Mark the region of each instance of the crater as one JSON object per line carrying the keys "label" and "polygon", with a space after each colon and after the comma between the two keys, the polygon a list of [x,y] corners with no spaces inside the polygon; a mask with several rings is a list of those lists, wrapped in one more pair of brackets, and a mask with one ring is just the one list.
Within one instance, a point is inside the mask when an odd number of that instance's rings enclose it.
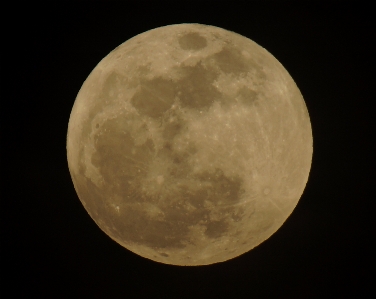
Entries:
{"label": "crater", "polygon": [[192,50],[196,51],[205,48],[207,45],[207,40],[199,34],[195,32],[190,32],[180,37],[178,41],[180,46],[183,50]]}
{"label": "crater", "polygon": [[175,85],[173,82],[160,78],[156,78],[148,81],[143,81],[139,86],[138,90],[132,98],[131,101],[132,104],[140,114],[143,114],[153,118],[158,118],[162,116],[167,110],[169,110],[173,103],[175,98]]}

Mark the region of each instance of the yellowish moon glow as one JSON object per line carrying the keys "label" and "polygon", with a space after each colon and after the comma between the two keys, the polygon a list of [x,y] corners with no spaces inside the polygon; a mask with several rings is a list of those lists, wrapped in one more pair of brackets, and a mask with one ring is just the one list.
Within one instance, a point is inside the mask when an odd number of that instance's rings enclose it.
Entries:
{"label": "yellowish moon glow", "polygon": [[309,115],[300,91],[286,70],[271,54],[251,40],[238,34],[216,27],[197,24],[180,24],[157,28],[136,36],[117,47],[96,66],[84,83],[78,94],[72,110],[68,126],[67,145],[68,164],[74,186],[83,205],[92,218],[105,233],[122,246],[143,257],[162,263],[178,265],[203,265],[226,261],[245,253],[261,243],[278,230],[296,206],[308,180],[312,156],[312,135]]}

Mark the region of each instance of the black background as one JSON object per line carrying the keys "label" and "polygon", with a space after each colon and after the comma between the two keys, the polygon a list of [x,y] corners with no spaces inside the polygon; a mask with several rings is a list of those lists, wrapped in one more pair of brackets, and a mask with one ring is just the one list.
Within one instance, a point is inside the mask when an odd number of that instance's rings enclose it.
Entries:
{"label": "black background", "polygon": [[[11,294],[39,298],[315,298],[351,294],[357,298],[373,297],[370,283],[375,274],[371,267],[375,260],[372,248],[375,231],[372,216],[375,191],[371,192],[373,181],[375,135],[371,128],[375,96],[374,69],[375,16],[370,14],[371,8],[355,2],[351,5],[340,2],[262,2],[178,1],[172,2],[146,1],[49,3],[25,6],[21,3],[3,11],[3,36],[6,40],[2,48],[1,153],[2,271],[7,279],[1,283]],[[140,257],[123,248],[104,234],[91,219],[78,199],[69,174],[66,157],[66,134],[71,109],[81,85],[98,62],[117,46],[135,35],[156,27],[179,23],[198,23],[216,26],[242,34],[267,49],[285,66],[302,92],[311,117],[314,141],[314,155],[309,181],[299,204],[280,230],[269,239],[248,253],[227,262],[201,267],[180,267],[161,264]]]}

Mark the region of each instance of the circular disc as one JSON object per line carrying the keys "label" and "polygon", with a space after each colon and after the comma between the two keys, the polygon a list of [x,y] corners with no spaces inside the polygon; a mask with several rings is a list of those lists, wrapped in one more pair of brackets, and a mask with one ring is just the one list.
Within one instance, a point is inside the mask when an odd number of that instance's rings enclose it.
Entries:
{"label": "circular disc", "polygon": [[67,140],[67,152],[69,168],[76,191],[86,210],[101,229],[115,241],[138,255],[159,262],[177,265],[202,265],[225,261],[240,255],[255,247],[275,233],[295,208],[307,182],[312,159],[312,134],[309,116],[302,95],[286,70],[271,54],[248,38],[220,28],[196,24],[182,24],[162,27],[140,34],[120,45],[102,60],[90,74],[79,92],[70,116]]}

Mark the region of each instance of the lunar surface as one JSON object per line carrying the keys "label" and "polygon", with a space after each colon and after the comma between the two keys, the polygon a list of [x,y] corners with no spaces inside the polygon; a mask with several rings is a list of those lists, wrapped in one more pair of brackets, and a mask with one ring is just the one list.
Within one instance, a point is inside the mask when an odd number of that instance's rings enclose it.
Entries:
{"label": "lunar surface", "polygon": [[83,205],[92,218],[105,233],[125,248],[143,257],[162,263],[178,265],[203,265],[226,261],[247,252],[264,241],[279,229],[298,203],[308,179],[313,149],[311,127],[308,112],[300,91],[286,70],[269,52],[246,37],[217,27],[195,24],[181,24],[157,28],[136,36],[117,47],[96,66],[79,91],[71,113],[68,129],[67,144],[68,164],[74,186]]}

